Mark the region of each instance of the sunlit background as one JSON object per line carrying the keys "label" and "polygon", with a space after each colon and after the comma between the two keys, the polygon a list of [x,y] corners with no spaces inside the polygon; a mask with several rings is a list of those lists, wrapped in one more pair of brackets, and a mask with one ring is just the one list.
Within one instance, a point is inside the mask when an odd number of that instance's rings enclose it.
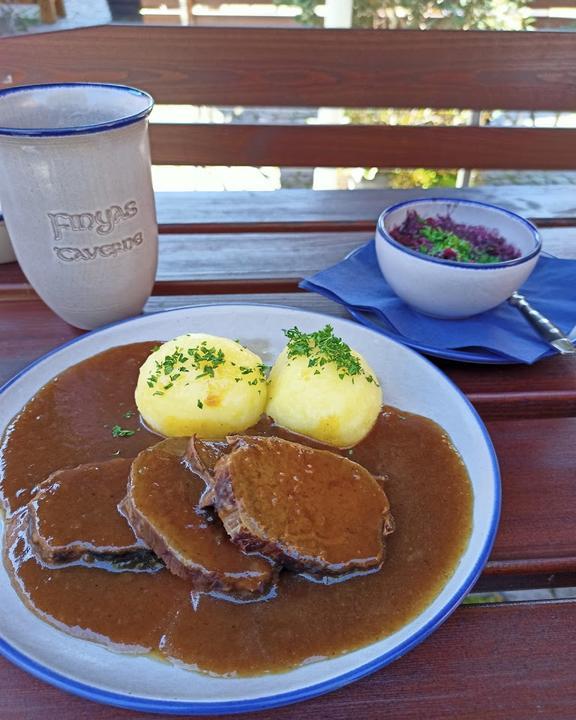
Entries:
{"label": "sunlit background", "polygon": [[[169,0],[65,0],[66,17],[42,17],[38,4],[0,0],[0,35],[55,30],[114,22],[153,25],[181,25],[208,26],[289,28],[300,27],[367,28],[374,29],[510,30],[570,32],[576,30],[576,0],[324,0],[256,0],[252,2]],[[357,168],[204,167],[200,166],[153,166],[154,188],[159,191],[254,190],[274,191],[283,188],[350,189],[364,188],[455,187],[484,184],[576,184],[576,172],[559,171],[464,171],[457,168],[423,168],[413,169],[366,167]],[[576,127],[576,113],[545,113],[453,110],[370,108],[361,109],[204,107],[158,105],[150,121],[163,123],[362,124],[414,125],[479,125],[533,127]]]}

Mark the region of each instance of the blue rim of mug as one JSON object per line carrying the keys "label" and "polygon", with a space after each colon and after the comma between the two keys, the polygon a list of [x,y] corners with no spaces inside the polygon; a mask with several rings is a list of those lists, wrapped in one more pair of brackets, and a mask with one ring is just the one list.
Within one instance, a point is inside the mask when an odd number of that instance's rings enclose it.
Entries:
{"label": "blue rim of mug", "polygon": [[73,82],[71,83],[48,83],[17,86],[0,90],[0,101],[4,96],[16,93],[38,90],[51,90],[61,88],[78,88],[85,87],[100,88],[124,92],[147,100],[146,106],[141,110],[110,121],[72,127],[54,128],[14,128],[0,126],[0,136],[31,137],[51,137],[90,134],[123,127],[137,122],[147,117],[151,113],[155,101],[149,93],[134,87],[110,83]]}
{"label": "blue rim of mug", "polygon": [[[397,203],[386,208],[378,218],[376,234],[383,240],[400,251],[424,261],[435,263],[446,267],[461,268],[484,271],[499,269],[522,264],[532,259],[541,252],[542,242],[539,232],[536,226],[528,220],[514,212],[502,207],[485,202],[453,197],[431,197],[429,198],[415,198]],[[385,221],[392,212],[405,207],[429,203],[441,203],[453,205],[467,205],[483,209],[498,214],[507,216],[517,222],[530,232],[535,246],[528,252],[515,259],[486,264],[474,263],[448,260],[441,258],[427,255],[403,245],[392,237],[385,226]]]}

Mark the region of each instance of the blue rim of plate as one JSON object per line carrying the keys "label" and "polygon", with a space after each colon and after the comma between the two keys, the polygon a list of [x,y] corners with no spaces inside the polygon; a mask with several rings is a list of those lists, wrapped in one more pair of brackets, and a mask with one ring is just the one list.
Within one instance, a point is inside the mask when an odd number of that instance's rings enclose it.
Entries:
{"label": "blue rim of plate", "polygon": [[21,137],[56,137],[91,134],[123,127],[137,122],[147,117],[153,109],[154,101],[149,93],[134,87],[119,84],[88,82],[71,82],[69,83],[43,83],[27,85],[21,85],[0,90],[0,100],[7,95],[37,90],[51,90],[61,88],[79,88],[86,87],[104,89],[116,91],[131,95],[146,100],[147,105],[138,111],[127,114],[121,117],[103,122],[62,128],[26,128],[0,127],[0,136]]}
{"label": "blue rim of plate", "polygon": [[[488,431],[476,410],[464,393],[429,360],[420,356],[420,360],[430,365],[435,371],[440,373],[462,398],[480,429],[489,451],[494,482],[494,504],[487,537],[476,562],[453,595],[428,623],[412,636],[395,648],[373,660],[339,676],[301,689],[262,698],[233,701],[211,702],[197,702],[166,700],[157,700],[112,692],[74,680],[52,670],[24,654],[0,637],[0,654],[13,663],[33,676],[53,686],[77,696],[96,702],[121,708],[153,713],[201,715],[216,715],[241,713],[275,708],[303,701],[331,692],[360,679],[384,667],[402,656],[423,641],[451,615],[478,579],[491,551],[495,538],[501,511],[501,482],[498,460]],[[0,387],[0,397],[14,383],[43,361],[88,337],[98,334],[114,327],[143,320],[152,315],[217,307],[234,308],[254,307],[295,311],[315,315],[322,314],[288,306],[252,303],[237,304],[233,303],[187,306],[134,317],[108,324],[71,340],[45,354],[28,365]],[[341,322],[355,324],[349,320],[338,318]],[[404,344],[390,337],[393,342]]]}

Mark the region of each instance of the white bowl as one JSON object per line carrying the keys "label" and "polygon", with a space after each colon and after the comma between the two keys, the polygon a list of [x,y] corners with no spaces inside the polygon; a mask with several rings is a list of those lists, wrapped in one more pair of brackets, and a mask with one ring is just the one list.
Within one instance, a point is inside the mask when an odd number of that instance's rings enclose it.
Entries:
{"label": "white bowl", "polygon": [[[379,266],[388,284],[403,301],[420,312],[435,317],[449,319],[464,318],[490,310],[502,303],[525,282],[537,263],[541,248],[541,240],[537,229],[525,219],[505,209],[477,201],[449,198],[409,200],[390,207],[380,215],[376,233],[376,249]],[[425,255],[400,244],[390,236],[390,230],[403,223],[409,211],[415,211],[424,218],[449,214],[456,222],[472,225],[480,225],[497,231],[521,252],[521,258],[487,265],[451,261]]]}
{"label": "white bowl", "polygon": [[16,256],[14,252],[2,214],[0,214],[0,264],[2,264],[16,261]]}

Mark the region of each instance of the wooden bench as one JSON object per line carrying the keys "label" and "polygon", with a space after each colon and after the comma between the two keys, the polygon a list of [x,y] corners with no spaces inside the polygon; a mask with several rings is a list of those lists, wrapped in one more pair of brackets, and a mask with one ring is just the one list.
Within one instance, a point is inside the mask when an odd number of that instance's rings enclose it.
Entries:
{"label": "wooden bench", "polygon": [[[570,110],[576,71],[576,40],[564,33],[465,33],[280,30],[238,30],[112,26],[0,41],[0,73],[12,83],[84,80],[129,83],[151,91],[159,103],[260,106],[409,107]],[[297,292],[297,280],[337,260],[369,238],[380,210],[391,202],[423,191],[316,192],[289,190],[272,193],[168,193],[157,195],[161,240],[159,275],[147,311],[231,300],[297,305],[336,315],[345,315],[341,307],[322,298]],[[377,718],[386,713],[398,718],[571,718],[576,715],[576,689],[574,683],[576,602],[558,601],[462,607],[431,639],[390,667],[328,697],[257,716],[264,718]],[[576,429],[576,363],[573,358],[552,358],[532,367],[468,365],[436,361],[467,394],[487,422],[502,464],[504,498],[501,525],[491,558],[475,590],[576,586],[576,542],[572,509],[576,504],[574,433]],[[472,127],[198,125],[152,125],[152,148],[155,163],[248,165],[509,168],[573,169],[575,130]],[[0,267],[0,382],[42,353],[79,334],[42,306],[15,265]],[[572,187],[516,187],[446,191],[502,204],[532,218],[542,227],[546,248],[562,256],[576,257],[576,193]],[[13,717],[75,719],[81,715],[101,719],[145,717],[90,705],[32,680],[2,660],[0,664],[0,693]]]}
{"label": "wooden bench", "polygon": [[[138,27],[117,25],[3,39],[0,51],[3,84],[73,81],[108,81],[138,86],[150,92],[158,103],[197,105],[366,108],[411,107],[563,111],[572,110],[576,68],[573,60],[576,43],[572,34],[548,33],[278,29],[249,29]],[[287,166],[300,167],[345,167],[350,166],[506,169],[573,169],[576,152],[576,130],[568,129],[477,127],[429,127],[337,125],[161,124],[151,127],[153,162],[160,164]]]}

